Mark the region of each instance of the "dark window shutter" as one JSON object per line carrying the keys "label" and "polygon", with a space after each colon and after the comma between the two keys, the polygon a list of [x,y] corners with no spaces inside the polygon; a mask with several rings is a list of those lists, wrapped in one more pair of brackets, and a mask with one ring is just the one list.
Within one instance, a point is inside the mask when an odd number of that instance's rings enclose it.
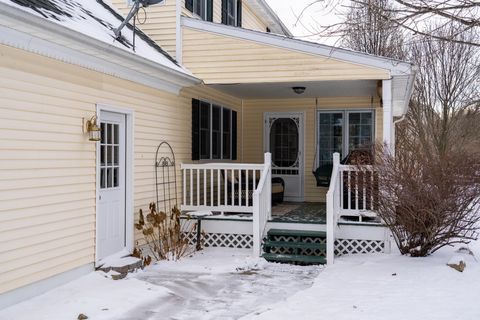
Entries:
{"label": "dark window shutter", "polygon": [[185,0],[185,5],[186,9],[193,13],[193,0]]}
{"label": "dark window shutter", "polygon": [[206,19],[208,21],[213,22],[213,0],[209,0],[207,1],[207,5],[206,12],[207,12]]}
{"label": "dark window shutter", "polygon": [[237,0],[237,22],[236,26],[239,27],[243,26],[242,25],[242,2],[241,0]]}
{"label": "dark window shutter", "polygon": [[233,160],[237,160],[237,112],[232,110],[232,125],[231,129],[232,145],[232,150],[231,159]]}
{"label": "dark window shutter", "polygon": [[194,160],[199,160],[200,158],[200,101],[196,99],[192,99],[192,142],[191,140],[192,145],[191,146],[192,150],[191,159]]}
{"label": "dark window shutter", "polygon": [[222,14],[222,24],[227,24],[227,0],[222,0],[222,8],[221,6]]}

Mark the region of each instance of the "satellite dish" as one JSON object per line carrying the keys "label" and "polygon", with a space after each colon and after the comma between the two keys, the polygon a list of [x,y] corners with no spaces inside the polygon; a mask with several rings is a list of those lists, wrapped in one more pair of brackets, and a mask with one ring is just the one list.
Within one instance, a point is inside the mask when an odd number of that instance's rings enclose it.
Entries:
{"label": "satellite dish", "polygon": [[120,26],[113,30],[116,38],[119,38],[121,35],[121,31],[123,28],[131,19],[133,17],[137,14],[140,7],[146,7],[164,2],[164,0],[134,0],[133,3],[132,7],[126,18],[124,20],[120,25]]}

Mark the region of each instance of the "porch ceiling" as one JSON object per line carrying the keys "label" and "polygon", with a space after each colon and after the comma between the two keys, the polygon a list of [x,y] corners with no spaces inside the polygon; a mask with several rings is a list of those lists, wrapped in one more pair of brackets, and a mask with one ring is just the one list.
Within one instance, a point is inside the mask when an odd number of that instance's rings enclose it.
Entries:
{"label": "porch ceiling", "polygon": [[[350,80],[348,81],[326,81],[304,82],[259,83],[251,84],[221,84],[209,85],[210,87],[241,99],[282,99],[305,98],[328,97],[334,97],[377,96],[377,80]],[[296,86],[301,86],[307,88],[303,94],[296,94],[291,88]]]}

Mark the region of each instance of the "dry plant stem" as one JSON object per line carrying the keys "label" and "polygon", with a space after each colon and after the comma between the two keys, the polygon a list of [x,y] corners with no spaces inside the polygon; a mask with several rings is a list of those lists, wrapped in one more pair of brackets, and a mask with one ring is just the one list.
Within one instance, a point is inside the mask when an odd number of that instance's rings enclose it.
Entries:
{"label": "dry plant stem", "polygon": [[173,208],[169,214],[162,212],[157,213],[155,203],[151,203],[149,207],[150,211],[145,218],[142,210],[140,210],[138,223],[135,224],[136,229],[142,231],[146,245],[148,249],[148,253],[144,252],[140,249],[143,255],[149,257],[152,255],[155,260],[159,260],[168,259],[177,260],[193,251],[189,245],[188,240],[191,235],[194,231],[194,228],[187,225],[188,221],[182,224],[180,217],[180,212],[177,208]]}

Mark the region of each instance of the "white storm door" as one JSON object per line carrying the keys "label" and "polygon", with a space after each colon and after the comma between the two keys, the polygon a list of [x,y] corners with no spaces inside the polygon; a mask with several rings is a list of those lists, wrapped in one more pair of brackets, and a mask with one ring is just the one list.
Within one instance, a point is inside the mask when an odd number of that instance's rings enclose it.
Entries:
{"label": "white storm door", "polygon": [[303,138],[304,134],[303,119],[303,113],[285,113],[265,113],[265,128],[264,132],[265,150],[272,154],[272,177],[281,177],[285,183],[284,200],[289,201],[304,201],[303,186],[303,168],[304,164],[303,157]]}
{"label": "white storm door", "polygon": [[126,206],[125,178],[126,174],[126,115],[119,113],[100,111],[101,139],[99,145],[99,154],[98,158],[99,174],[98,173],[99,184],[97,218],[97,261],[98,261],[125,248],[126,244],[125,236]]}

